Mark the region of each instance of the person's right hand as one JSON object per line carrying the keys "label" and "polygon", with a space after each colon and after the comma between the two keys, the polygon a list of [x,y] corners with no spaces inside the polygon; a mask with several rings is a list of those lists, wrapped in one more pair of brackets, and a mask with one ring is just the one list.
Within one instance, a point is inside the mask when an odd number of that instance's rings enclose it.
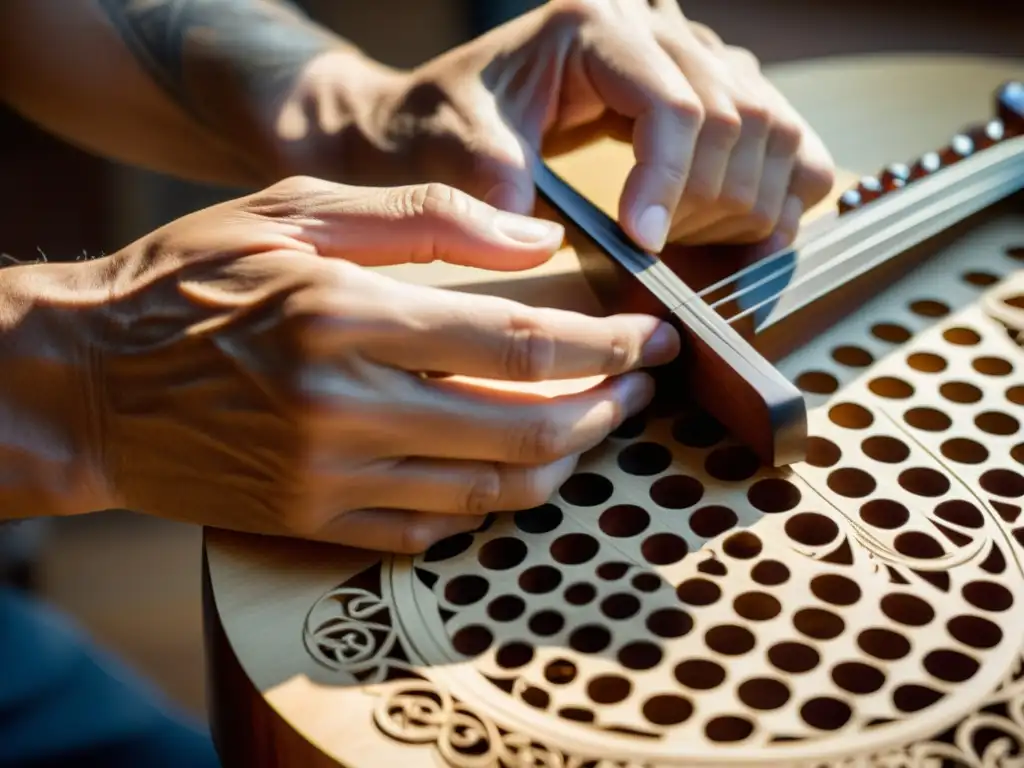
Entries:
{"label": "person's right hand", "polygon": [[[653,382],[637,368],[666,363],[679,352],[679,338],[671,327],[648,316],[592,317],[398,282],[363,266],[435,260],[514,271],[543,263],[561,244],[559,226],[497,210],[445,186],[361,189],[308,179],[290,179],[257,194],[207,209],[174,222],[114,255],[106,266],[111,294],[97,309],[104,322],[88,353],[95,362],[88,387],[97,394],[89,444],[115,504],[160,516],[238,530],[301,537],[390,551],[416,552],[449,535],[477,527],[482,513],[527,508],[543,503],[573,471],[577,458],[650,401]],[[423,377],[425,371],[496,380],[533,381],[606,375],[604,382],[580,393],[551,398],[508,392],[453,379]]]}

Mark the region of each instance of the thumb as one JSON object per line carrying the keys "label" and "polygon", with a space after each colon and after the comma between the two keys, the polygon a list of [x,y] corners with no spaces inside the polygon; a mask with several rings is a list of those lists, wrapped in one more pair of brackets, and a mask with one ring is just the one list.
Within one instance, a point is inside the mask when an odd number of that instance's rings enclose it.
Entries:
{"label": "thumb", "polygon": [[438,261],[498,271],[519,271],[545,263],[562,246],[564,228],[556,223],[498,209],[458,189],[441,184],[430,184],[390,188],[354,188],[337,185],[338,194],[326,196],[316,203],[318,226],[303,229],[323,256],[341,258],[365,266],[377,266]]}

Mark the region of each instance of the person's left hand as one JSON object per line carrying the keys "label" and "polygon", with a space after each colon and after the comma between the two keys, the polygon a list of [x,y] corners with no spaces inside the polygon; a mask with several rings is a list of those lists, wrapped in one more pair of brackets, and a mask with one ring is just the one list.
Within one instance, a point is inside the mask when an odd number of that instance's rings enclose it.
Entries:
{"label": "person's left hand", "polygon": [[[619,221],[630,236],[647,249],[659,252],[667,240],[692,243],[759,242],[769,237],[780,246],[794,238],[802,213],[831,191],[834,163],[821,141],[761,72],[757,60],[746,50],[725,45],[710,29],[685,19],[676,0],[554,0],[410,72],[395,75],[372,114],[361,120],[374,134],[344,169],[361,183],[386,184],[442,181],[501,208],[525,214],[533,209],[532,161],[538,151],[561,152],[608,133],[631,136],[636,162],[627,179],[620,203]],[[296,107],[328,89],[332,77],[343,77],[343,68],[322,62],[314,83],[291,94]],[[298,171],[330,176],[330,150],[312,154],[315,166]]]}

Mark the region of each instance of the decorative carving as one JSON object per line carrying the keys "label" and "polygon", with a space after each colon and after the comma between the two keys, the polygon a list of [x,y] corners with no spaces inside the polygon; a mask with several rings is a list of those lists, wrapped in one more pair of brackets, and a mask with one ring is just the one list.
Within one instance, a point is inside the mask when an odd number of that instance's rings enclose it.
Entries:
{"label": "decorative carving", "polygon": [[[1004,278],[1015,247],[986,258],[969,241],[925,268],[921,278],[945,274],[944,302],[927,296],[898,307],[882,298],[834,333],[826,333],[781,365],[813,398],[809,460],[788,470],[766,469],[701,413],[635,418],[585,458],[555,499],[536,509],[489,518],[477,531],[450,538],[418,558],[395,558],[324,595],[309,614],[304,632],[310,653],[324,666],[374,685],[374,724],[388,739],[427,747],[452,768],[500,767],[626,768],[585,754],[594,738],[645,765],[684,765],[715,752],[744,763],[815,768],[919,768],[1024,766],[1024,687],[1018,627],[1024,617],[1023,525],[1024,455],[1022,356],[1003,328],[1022,322],[1015,300],[1024,290]],[[562,735],[540,739],[530,725],[540,717],[562,724]]]}
{"label": "decorative carving", "polygon": [[526,765],[535,768],[642,768],[639,765],[576,757],[552,750],[521,734],[507,732],[455,699],[447,690],[423,678],[389,684],[381,692],[374,714],[374,724],[390,737],[403,742],[433,745],[441,758],[454,768],[521,768]]}
{"label": "decorative carving", "polygon": [[307,616],[303,634],[306,647],[313,658],[329,669],[348,674],[365,683],[382,682],[409,671],[397,632],[391,620],[391,606],[380,595],[359,587],[343,585],[330,591],[319,599]]}

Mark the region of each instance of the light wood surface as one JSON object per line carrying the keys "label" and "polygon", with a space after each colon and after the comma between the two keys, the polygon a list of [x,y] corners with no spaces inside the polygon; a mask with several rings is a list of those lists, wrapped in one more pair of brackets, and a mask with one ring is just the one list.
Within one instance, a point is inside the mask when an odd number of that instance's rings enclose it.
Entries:
{"label": "light wood surface", "polygon": [[[461,768],[530,765],[600,768],[666,765],[1003,766],[985,732],[1021,745],[1020,627],[1024,612],[1020,517],[1024,357],[1004,327],[1024,286],[1009,281],[1024,257],[1024,213],[1018,209],[978,226],[901,283],[885,286],[864,307],[779,364],[809,391],[815,447],[808,462],[784,471],[766,470],[694,414],[675,420],[652,417],[593,452],[548,509],[498,518],[483,530],[418,559],[383,558],[356,550],[207,532],[207,606],[214,722],[227,766],[445,765]],[[961,78],[948,60],[889,60],[816,62],[780,71],[776,80],[824,137],[839,162],[861,174],[927,151],[965,123],[987,117],[993,87],[1024,67],[981,62]],[[629,162],[609,154],[562,159],[578,172],[612,180]],[[574,302],[571,253],[563,270],[549,264],[542,302]],[[419,279],[464,286],[466,272]],[[985,298],[989,278],[1003,284]],[[925,91],[929,99],[899,99]]]}

